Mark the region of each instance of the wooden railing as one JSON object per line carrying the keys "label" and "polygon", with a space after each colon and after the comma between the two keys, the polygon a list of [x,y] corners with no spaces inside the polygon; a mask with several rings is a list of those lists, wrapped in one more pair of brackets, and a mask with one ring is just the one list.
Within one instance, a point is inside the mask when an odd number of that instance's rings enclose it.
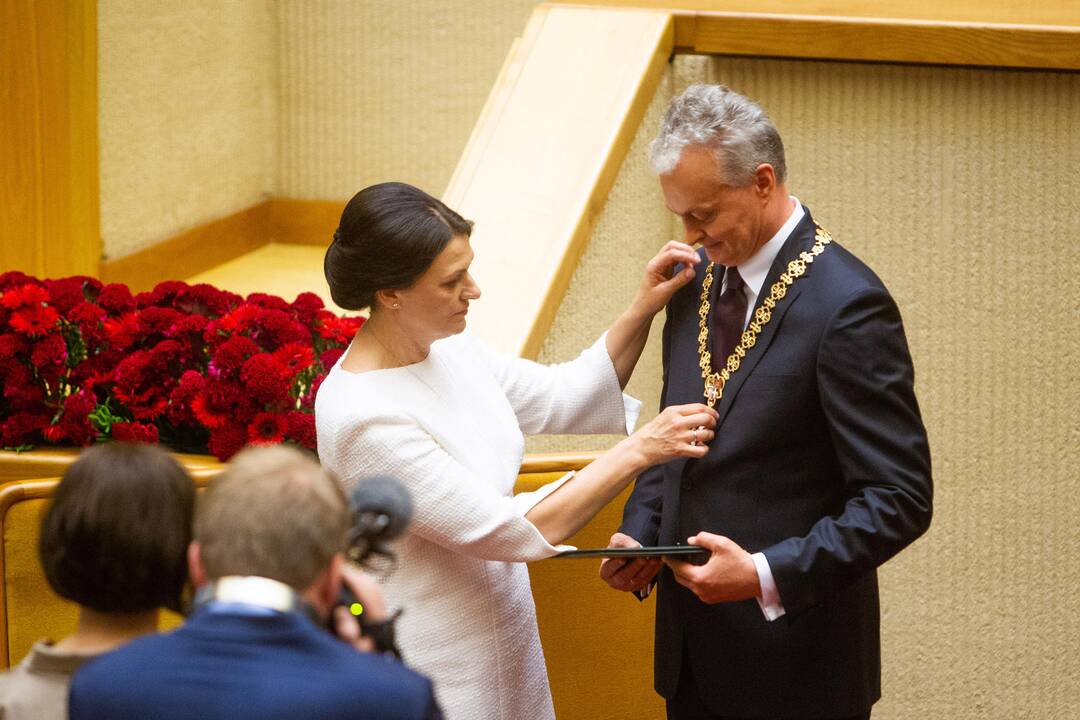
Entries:
{"label": "wooden railing", "polygon": [[[649,718],[662,716],[661,700],[651,691],[651,670],[653,606],[612,591],[597,578],[597,561],[571,560],[548,560],[532,564],[530,571],[539,624],[557,713],[560,718]],[[52,478],[13,480],[0,484],[0,668],[19,662],[36,640],[46,637],[56,640],[74,630],[76,606],[56,596],[48,586],[38,560],[37,549],[41,517],[59,481],[56,477],[77,457],[75,451],[49,450],[18,455],[0,452],[0,477],[12,478],[23,472],[52,472]],[[516,487],[517,492],[532,490],[588,463],[596,454],[579,453],[564,455],[535,455],[524,458]],[[625,492],[567,542],[584,547],[604,546],[619,523]],[[201,487],[224,465],[200,456],[179,456]],[[593,674],[579,672],[582,667],[621,667],[617,679],[597,684]],[[167,613],[162,625],[172,628],[182,620],[178,615]]]}

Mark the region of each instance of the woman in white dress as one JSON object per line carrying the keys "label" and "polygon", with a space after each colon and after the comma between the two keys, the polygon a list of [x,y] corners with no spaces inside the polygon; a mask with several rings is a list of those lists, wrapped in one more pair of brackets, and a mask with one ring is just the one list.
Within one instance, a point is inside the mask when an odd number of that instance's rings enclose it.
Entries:
{"label": "woman in white dress", "polygon": [[692,275],[698,256],[683,243],[669,243],[650,263],[634,301],[601,338],[572,362],[550,367],[499,354],[465,332],[467,309],[481,292],[469,273],[471,224],[436,199],[407,184],[385,183],[364,189],[348,203],[323,264],[333,298],[344,309],[372,308],[369,319],[320,387],[315,404],[319,459],[348,485],[376,473],[399,477],[412,492],[416,510],[410,528],[397,546],[399,569],[386,584],[387,602],[407,608],[398,624],[398,637],[406,662],[432,678],[447,720],[551,720],[554,714],[525,562],[549,557],[645,468],[678,456],[702,457],[713,435],[716,413],[702,404],[671,407],[570,478],[529,493],[512,495],[524,448],[523,433],[629,433],[637,417],[638,402],[621,394],[645,344],[653,316]]}

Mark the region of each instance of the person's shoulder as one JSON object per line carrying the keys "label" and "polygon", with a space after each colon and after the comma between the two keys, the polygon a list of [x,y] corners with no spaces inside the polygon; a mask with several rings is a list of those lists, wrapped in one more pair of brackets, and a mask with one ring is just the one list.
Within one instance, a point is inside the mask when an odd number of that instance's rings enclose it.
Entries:
{"label": "person's shoulder", "polygon": [[857,298],[869,296],[879,296],[884,299],[890,297],[885,284],[872,268],[839,241],[834,239],[825,248],[821,255],[817,256],[806,274],[806,284],[812,291],[812,296],[819,302],[831,307],[837,307],[851,302]]}
{"label": "person's shoulder", "polygon": [[135,675],[125,675],[129,670],[138,674],[138,669],[149,667],[161,657],[172,653],[176,644],[175,632],[161,634],[153,633],[135,639],[116,649],[93,658],[82,665],[73,676],[73,687],[76,683],[83,685],[102,679],[106,682],[114,682],[117,677],[135,677]]}
{"label": "person's shoulder", "polygon": [[351,660],[352,669],[346,676],[358,700],[363,700],[365,705],[369,704],[372,697],[376,697],[384,706],[407,709],[403,716],[427,717],[424,711],[435,701],[432,683],[427,677],[390,658],[370,653],[360,653],[346,647],[354,656]]}
{"label": "person's shoulder", "polygon": [[334,668],[341,681],[337,685],[339,691],[369,702],[373,696],[383,698],[384,704],[397,705],[408,703],[424,705],[433,695],[432,683],[427,677],[407,667],[399,661],[377,653],[359,652],[349,645],[314,627],[304,627],[304,633],[310,643],[309,647],[312,652],[323,656],[325,669]]}

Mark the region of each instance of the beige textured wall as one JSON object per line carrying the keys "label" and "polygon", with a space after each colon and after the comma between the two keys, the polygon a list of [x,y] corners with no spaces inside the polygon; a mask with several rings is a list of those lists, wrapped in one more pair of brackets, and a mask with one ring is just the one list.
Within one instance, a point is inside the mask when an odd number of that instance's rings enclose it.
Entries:
{"label": "beige textured wall", "polygon": [[442,194],[512,42],[523,30],[536,0],[367,0],[282,0],[277,4],[281,31],[281,194],[292,198],[345,200],[367,184],[390,180],[408,181],[436,195]]}
{"label": "beige textured wall", "polygon": [[364,0],[160,0],[153,2],[101,0],[99,13],[101,180],[101,222],[105,255],[113,258],[141,249],[191,227],[236,212],[271,195],[305,199],[345,200],[364,185],[393,179],[411,182],[437,195],[443,191],[513,39],[521,33],[536,0]]}
{"label": "beige textured wall", "polygon": [[[916,367],[917,390],[931,442],[936,486],[936,514],[930,533],[882,569],[884,698],[873,714],[880,720],[938,718],[1075,718],[1080,706],[1080,535],[1076,499],[1080,492],[1080,284],[1076,270],[1080,265],[1080,135],[1080,75],[745,59],[679,58],[662,94],[694,81],[723,82],[763,103],[786,138],[792,190],[839,240],[874,267],[901,306]],[[543,351],[545,360],[565,360],[609,321],[619,303],[629,299],[629,286],[612,288],[610,273],[627,271],[662,242],[653,179],[640,159],[628,160]],[[659,388],[636,376],[633,387],[652,404]],[[640,371],[658,378],[653,342]],[[634,149],[656,128],[655,105]]]}
{"label": "beige textured wall", "polygon": [[278,142],[277,32],[272,0],[159,0],[155,2],[99,0],[99,117],[102,238],[105,257],[124,255],[260,201],[276,191]]}

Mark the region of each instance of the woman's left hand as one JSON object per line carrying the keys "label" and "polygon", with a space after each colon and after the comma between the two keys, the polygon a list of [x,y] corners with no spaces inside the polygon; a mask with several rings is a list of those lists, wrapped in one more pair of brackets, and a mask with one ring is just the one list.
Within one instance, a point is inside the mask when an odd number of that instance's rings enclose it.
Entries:
{"label": "woman's left hand", "polygon": [[[696,273],[695,268],[700,258],[690,245],[677,241],[669,241],[646,265],[645,274],[632,306],[651,317],[665,307],[674,293],[693,279]],[[674,271],[679,264],[683,266],[678,272]]]}

